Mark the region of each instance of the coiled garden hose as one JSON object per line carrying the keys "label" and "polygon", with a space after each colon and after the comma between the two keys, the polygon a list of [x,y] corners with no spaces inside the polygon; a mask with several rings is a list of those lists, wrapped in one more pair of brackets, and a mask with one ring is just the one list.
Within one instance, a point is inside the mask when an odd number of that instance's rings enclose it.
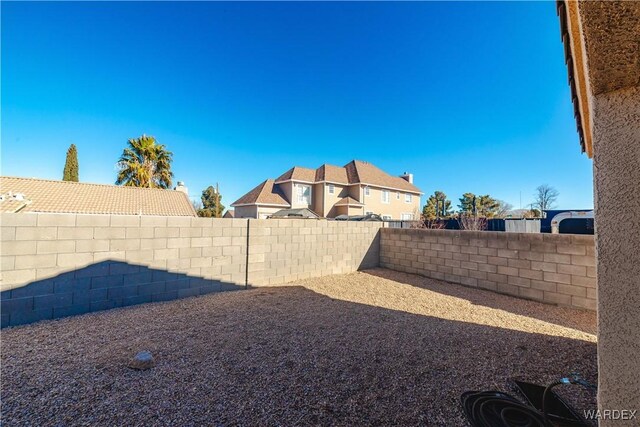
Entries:
{"label": "coiled garden hose", "polygon": [[524,404],[507,394],[495,391],[477,392],[470,391],[464,393],[461,397],[462,405],[469,421],[475,427],[547,427],[546,421],[542,414],[532,407]]}
{"label": "coiled garden hose", "polygon": [[546,387],[543,394],[541,412],[531,406],[522,403],[508,394],[496,391],[486,391],[482,392],[470,391],[462,394],[461,401],[464,411],[470,423],[475,427],[553,427],[544,406],[552,389],[560,384],[575,384],[590,388],[597,388],[576,374],[571,374],[570,376],[553,382]]}

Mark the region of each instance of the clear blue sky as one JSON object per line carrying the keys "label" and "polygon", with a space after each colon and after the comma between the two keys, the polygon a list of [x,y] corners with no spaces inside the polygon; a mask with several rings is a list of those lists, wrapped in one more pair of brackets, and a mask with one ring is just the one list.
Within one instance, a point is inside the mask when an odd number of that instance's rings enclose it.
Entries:
{"label": "clear blue sky", "polygon": [[372,162],[390,173],[414,172],[416,184],[427,194],[442,189],[456,203],[462,192],[487,193],[517,206],[530,203],[535,187],[546,182],[560,190],[559,208],[592,208],[592,161],[580,153],[554,2],[346,3],[174,3],[162,2],[24,3],[2,2],[2,175],[60,179],[69,143],[78,145],[81,182],[114,183],[115,164],[128,139],[146,133],[173,150],[175,180],[184,180],[193,196],[209,185],[219,181],[226,206],[267,177],[275,178],[293,165],[317,167],[323,163],[342,165],[355,158]]}

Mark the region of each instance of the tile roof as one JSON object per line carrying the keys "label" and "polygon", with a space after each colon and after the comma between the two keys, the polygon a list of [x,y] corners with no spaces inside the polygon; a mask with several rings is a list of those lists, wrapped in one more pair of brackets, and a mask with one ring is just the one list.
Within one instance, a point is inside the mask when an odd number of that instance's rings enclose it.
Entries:
{"label": "tile roof", "polygon": [[364,205],[348,195],[337,202],[334,206],[364,206]]}
{"label": "tile roof", "polygon": [[[181,191],[131,187],[38,179],[32,178],[0,177],[0,194],[4,195],[20,193],[24,195],[26,204],[19,212],[68,213],[95,214],[138,215],[179,216],[196,216],[196,213],[187,195]],[[0,202],[0,212],[15,212],[15,198],[9,198]]]}
{"label": "tile roof", "polygon": [[268,204],[272,205],[285,206],[289,207],[290,205],[286,200],[278,188],[274,184],[274,179],[268,179],[260,184],[256,187],[234,202],[231,206],[235,206],[249,204]]}

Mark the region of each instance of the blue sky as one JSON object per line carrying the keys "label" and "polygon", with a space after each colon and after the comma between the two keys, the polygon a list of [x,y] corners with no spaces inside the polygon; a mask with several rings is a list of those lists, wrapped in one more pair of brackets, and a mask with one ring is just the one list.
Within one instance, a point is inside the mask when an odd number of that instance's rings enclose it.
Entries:
{"label": "blue sky", "polygon": [[546,182],[560,190],[559,208],[589,208],[593,207],[592,163],[579,149],[554,2],[270,3],[70,2],[66,3],[2,2],[2,175],[61,179],[67,147],[74,142],[79,150],[80,181],[113,184],[116,175],[115,164],[128,139],[146,133],[173,150],[175,179],[185,181],[193,197],[209,185],[219,181],[226,206],[267,177],[275,178],[293,165],[316,168],[323,163],[343,165],[355,158],[372,162],[390,173],[414,172],[416,184],[427,194],[442,189],[456,203],[463,192],[486,193],[517,206],[530,203],[535,187]]}

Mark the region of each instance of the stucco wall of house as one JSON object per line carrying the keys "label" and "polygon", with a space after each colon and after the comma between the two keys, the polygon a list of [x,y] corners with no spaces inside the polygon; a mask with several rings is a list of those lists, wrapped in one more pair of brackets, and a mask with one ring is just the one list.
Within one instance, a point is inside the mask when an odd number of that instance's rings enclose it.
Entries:
{"label": "stucco wall of house", "polygon": [[257,217],[253,218],[260,219],[266,219],[275,213],[283,209],[287,209],[287,207],[280,207],[262,206],[258,206],[257,211]]}
{"label": "stucco wall of house", "polygon": [[325,184],[323,183],[313,184],[312,206],[312,210],[321,217],[325,217],[324,203],[326,198],[325,189]]}
{"label": "stucco wall of house", "polygon": [[363,203],[363,186],[359,185],[352,185],[348,187],[348,195],[354,199],[362,203]]}
{"label": "stucco wall of house", "polygon": [[[599,409],[621,409],[640,410],[640,181],[640,86],[597,95],[593,100],[594,174],[596,241],[597,249],[598,311]],[[622,421],[603,421],[600,425],[627,425]]]}
{"label": "stucco wall of house", "polygon": [[293,182],[289,181],[290,182],[285,182],[280,184],[276,184],[282,193],[283,193],[286,200],[293,205]]}
{"label": "stucco wall of house", "polygon": [[369,211],[381,215],[387,215],[396,220],[402,219],[402,213],[413,214],[419,211],[420,201],[420,196],[412,193],[412,201],[409,203],[405,202],[405,192],[400,192],[400,199],[397,199],[397,190],[389,190],[389,203],[382,203],[382,195],[383,189],[370,186],[370,196],[363,195],[362,201],[365,204],[364,213]]}
{"label": "stucco wall of house", "polygon": [[234,208],[234,218],[257,218],[258,215],[257,210],[257,206],[253,205],[249,206],[239,206]]}
{"label": "stucco wall of house", "polygon": [[[290,203],[292,208],[312,208],[315,201],[316,196],[314,193],[314,185],[309,183],[288,182],[281,184],[279,184],[283,190],[286,198]],[[311,193],[311,204],[302,203],[298,202],[297,191],[297,186],[310,186],[311,188],[310,195]]]}
{"label": "stucco wall of house", "polygon": [[346,209],[339,209],[334,205],[337,203],[343,198],[349,196],[349,186],[334,184],[334,194],[329,194],[329,184],[327,184],[325,188],[325,192],[324,211],[326,217],[333,218],[337,216],[346,212]]}

